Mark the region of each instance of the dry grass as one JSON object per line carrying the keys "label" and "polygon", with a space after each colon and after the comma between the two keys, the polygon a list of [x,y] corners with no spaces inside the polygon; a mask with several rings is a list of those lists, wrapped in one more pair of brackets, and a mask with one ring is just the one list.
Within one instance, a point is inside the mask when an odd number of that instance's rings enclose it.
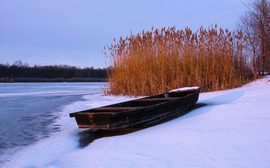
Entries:
{"label": "dry grass", "polygon": [[194,34],[188,27],[184,30],[177,30],[173,27],[167,29],[163,28],[160,30],[151,28],[151,31],[143,32],[124,38],[121,37],[117,43],[108,47],[109,55],[105,54],[107,58],[107,65],[111,67],[108,72],[109,80],[109,84],[108,89],[104,89],[107,94],[120,94],[132,96],[147,95],[153,95],[166,92],[171,89],[187,86],[201,86],[203,91],[211,91],[228,89],[240,86],[251,79],[251,70],[249,66],[249,61],[247,47],[247,38],[242,36],[242,32],[232,33],[227,30],[219,29],[215,26],[208,29],[201,28]]}

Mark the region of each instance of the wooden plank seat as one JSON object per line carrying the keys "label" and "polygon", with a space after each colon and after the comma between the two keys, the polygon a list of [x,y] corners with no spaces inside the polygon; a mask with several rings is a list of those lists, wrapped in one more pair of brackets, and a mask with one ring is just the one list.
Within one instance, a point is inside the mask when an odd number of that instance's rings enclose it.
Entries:
{"label": "wooden plank seat", "polygon": [[166,101],[178,99],[180,97],[172,97],[168,98],[154,98],[140,99],[132,100],[132,102],[136,102],[151,101]]}
{"label": "wooden plank seat", "polygon": [[[104,107],[94,108],[90,110],[93,111],[109,111],[107,112],[112,111],[122,111],[133,110],[139,108],[141,108],[141,106],[137,106],[135,107]],[[168,98],[156,98],[140,99],[132,100],[132,102],[151,102],[160,101],[158,102],[162,101],[166,101],[178,99],[180,97],[172,97]]]}
{"label": "wooden plank seat", "polygon": [[133,110],[141,107],[101,107],[99,108],[95,108],[91,110],[94,111],[105,111],[103,110],[110,111],[120,111]]}

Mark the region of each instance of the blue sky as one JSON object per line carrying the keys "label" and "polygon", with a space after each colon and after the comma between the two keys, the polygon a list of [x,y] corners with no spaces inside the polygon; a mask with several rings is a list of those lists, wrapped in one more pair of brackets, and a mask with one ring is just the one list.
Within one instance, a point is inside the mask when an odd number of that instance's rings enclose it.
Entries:
{"label": "blue sky", "polygon": [[234,31],[237,26],[237,21],[240,15],[244,14],[247,9],[244,5],[249,3],[249,0],[150,0],[82,0],[78,1],[72,0],[0,0],[0,63],[4,64],[6,63],[13,64],[14,61],[20,60],[31,65],[57,65],[64,64],[73,66],[102,68],[105,67],[105,59],[102,52],[106,46],[114,43],[113,38],[119,39],[121,36],[125,37],[130,35],[130,30],[134,35],[144,30],[151,30],[152,26],[159,29],[174,26],[178,29],[183,29],[189,27],[195,31],[202,26],[208,28],[211,24]]}

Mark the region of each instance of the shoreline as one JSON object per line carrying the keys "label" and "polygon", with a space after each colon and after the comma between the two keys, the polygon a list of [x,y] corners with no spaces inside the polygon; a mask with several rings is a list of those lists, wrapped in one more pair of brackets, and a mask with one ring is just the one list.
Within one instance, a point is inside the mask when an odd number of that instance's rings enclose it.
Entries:
{"label": "shoreline", "polygon": [[28,82],[108,82],[108,78],[17,78],[4,77],[0,78],[0,83],[11,83]]}
{"label": "shoreline", "polygon": [[[53,134],[61,131],[61,126],[56,123],[61,117],[65,116],[63,111],[67,106],[71,106],[74,102],[84,101],[83,97],[85,94],[81,95],[75,95],[53,96],[40,96],[34,98],[29,104],[33,110],[31,110],[19,115],[15,120],[19,123],[16,123],[7,119],[8,123],[4,123],[3,118],[0,123],[2,127],[1,134],[0,136],[4,134],[8,134],[9,136],[2,137],[0,140],[1,144],[0,145],[0,155],[2,155],[0,158],[0,166],[7,161],[9,156],[17,152],[35,144],[53,135]],[[41,105],[33,106],[33,101],[44,102],[44,98],[46,100],[46,104],[51,104],[52,106],[45,107]],[[8,129],[9,123],[13,125],[12,131]],[[26,108],[24,108],[20,111],[25,111]],[[37,111],[39,110],[43,112],[35,112],[35,110]],[[25,99],[22,96],[22,98],[17,100]],[[36,127],[32,127],[33,124]]]}
{"label": "shoreline", "polygon": [[[34,94],[23,93],[18,95],[15,94],[11,96],[1,96],[0,101],[2,114],[0,121],[1,128],[0,133],[0,167],[4,164],[10,162],[10,156],[11,156],[25,150],[31,149],[35,145],[46,141],[55,135],[60,134],[66,123],[75,125],[74,121],[69,118],[68,113],[73,112],[78,108],[75,104],[87,101],[83,96],[90,96],[97,93],[96,88],[103,84],[96,83],[89,87],[91,89],[84,93],[80,89],[78,94],[71,92],[69,94],[65,94],[65,90],[58,93],[54,93],[54,90],[50,89],[49,91],[45,90],[41,92],[30,91],[23,87],[20,88]],[[44,88],[46,85],[49,88],[54,88],[58,85],[68,87],[66,90],[72,90],[74,84],[65,85],[67,84],[51,84],[41,84],[40,88]],[[83,84],[78,84],[74,83],[77,89],[88,85],[87,83]],[[59,123],[63,119],[71,120],[73,122]],[[40,84],[29,84],[35,88]],[[4,85],[13,88],[17,86]],[[1,95],[6,94],[1,91]],[[9,128],[12,124],[12,129]],[[8,91],[8,88],[4,89]],[[8,113],[10,115],[4,115]]]}

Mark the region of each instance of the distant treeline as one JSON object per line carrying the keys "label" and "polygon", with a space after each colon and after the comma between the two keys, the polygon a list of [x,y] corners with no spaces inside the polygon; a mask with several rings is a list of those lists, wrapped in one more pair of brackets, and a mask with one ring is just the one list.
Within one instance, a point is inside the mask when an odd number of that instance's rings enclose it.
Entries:
{"label": "distant treeline", "polygon": [[94,78],[106,79],[107,77],[107,72],[105,68],[101,69],[100,68],[96,69],[92,67],[87,67],[82,69],[78,67],[65,65],[58,65],[40,66],[38,65],[30,66],[26,63],[24,63],[21,61],[15,61],[13,65],[5,64],[0,64],[0,78],[19,79],[43,79],[72,79],[82,81],[82,78],[87,79],[86,81],[90,81],[88,80]]}

